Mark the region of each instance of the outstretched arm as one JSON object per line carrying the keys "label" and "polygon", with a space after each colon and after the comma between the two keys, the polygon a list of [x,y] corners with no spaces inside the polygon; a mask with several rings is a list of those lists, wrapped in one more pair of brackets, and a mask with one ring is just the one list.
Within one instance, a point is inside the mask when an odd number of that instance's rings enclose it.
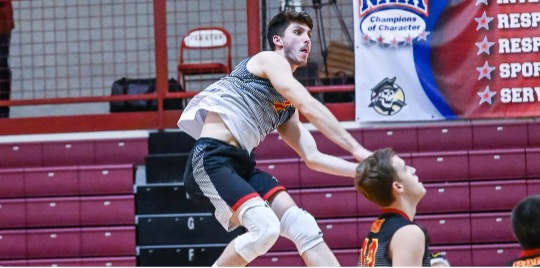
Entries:
{"label": "outstretched arm", "polygon": [[316,143],[311,133],[307,130],[299,119],[298,110],[289,121],[286,122],[277,129],[279,134],[288,145],[296,151],[309,168],[314,170],[339,176],[354,177],[357,164],[337,157],[320,152],[317,148]]}
{"label": "outstretched arm", "polygon": [[274,52],[262,52],[253,57],[249,67],[253,68],[255,74],[259,75],[268,79],[280,94],[291,102],[297,110],[301,112],[306,118],[311,123],[322,133],[333,142],[345,150],[351,153],[357,161],[361,161],[372,153],[359,144],[349,132],[347,132],[327,107],[314,98],[304,86],[294,78],[290,65],[285,58]]}

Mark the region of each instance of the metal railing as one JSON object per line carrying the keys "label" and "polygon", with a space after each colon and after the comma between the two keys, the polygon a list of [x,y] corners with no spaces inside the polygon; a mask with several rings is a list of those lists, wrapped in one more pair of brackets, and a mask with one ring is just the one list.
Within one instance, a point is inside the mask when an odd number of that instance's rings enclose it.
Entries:
{"label": "metal railing", "polygon": [[[178,60],[178,50],[182,35],[192,28],[208,25],[220,25],[230,31],[233,38],[233,66],[245,57],[257,53],[262,47],[261,15],[270,7],[262,6],[260,1],[246,0],[201,1],[195,0],[176,1],[168,0],[52,0],[48,1],[14,0],[12,4],[15,28],[11,32],[11,42],[9,58],[11,73],[11,100],[0,100],[0,106],[11,108],[10,118],[0,118],[0,135],[140,129],[155,129],[174,128],[181,113],[179,109],[169,110],[164,107],[165,101],[185,102],[216,78],[193,80],[183,91],[169,92],[168,80],[176,77],[176,64]],[[132,78],[155,78],[155,91],[145,94],[111,95],[111,86],[114,81],[123,77]],[[154,100],[157,104],[153,110],[132,112],[109,112],[110,102]],[[316,85],[309,88],[312,93],[354,91],[354,85],[342,85],[332,86]],[[337,107],[337,117],[343,120],[352,120],[349,110],[344,118]]]}

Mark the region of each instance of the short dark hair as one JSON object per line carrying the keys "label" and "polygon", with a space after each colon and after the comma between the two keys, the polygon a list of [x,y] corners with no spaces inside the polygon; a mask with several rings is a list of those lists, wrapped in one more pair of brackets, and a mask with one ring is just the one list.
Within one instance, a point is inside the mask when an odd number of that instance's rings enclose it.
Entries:
{"label": "short dark hair", "polygon": [[523,249],[531,249],[540,248],[540,195],[533,195],[524,199],[513,209],[511,217],[513,230],[515,236]]}
{"label": "short dark hair", "polygon": [[377,150],[370,156],[365,159],[357,166],[355,178],[355,188],[369,200],[384,208],[394,202],[395,198],[392,193],[392,186],[394,181],[399,181],[396,171],[392,165],[393,157],[395,153],[392,149],[388,148]]}
{"label": "short dark hair", "polygon": [[306,25],[311,29],[313,28],[313,23],[312,19],[309,14],[303,11],[299,12],[295,11],[291,9],[286,9],[281,12],[272,18],[268,25],[267,32],[267,39],[269,43],[271,50],[275,50],[275,45],[273,42],[273,36],[277,35],[282,37],[287,27],[293,22]]}

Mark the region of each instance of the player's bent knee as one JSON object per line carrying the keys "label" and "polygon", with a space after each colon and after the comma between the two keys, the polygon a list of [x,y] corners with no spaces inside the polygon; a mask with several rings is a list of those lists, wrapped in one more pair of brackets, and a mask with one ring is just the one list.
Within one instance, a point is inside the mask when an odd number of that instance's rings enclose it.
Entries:
{"label": "player's bent knee", "polygon": [[240,223],[249,231],[235,238],[235,250],[246,262],[250,262],[257,257],[266,253],[271,248],[278,238],[280,234],[280,223],[278,218],[266,203],[261,202],[245,209],[239,215]]}
{"label": "player's bent knee", "polygon": [[318,226],[313,216],[307,212],[295,206],[293,206],[286,211],[281,220],[281,235],[289,239],[294,242],[300,255],[316,246],[324,241],[322,237],[322,232]]}

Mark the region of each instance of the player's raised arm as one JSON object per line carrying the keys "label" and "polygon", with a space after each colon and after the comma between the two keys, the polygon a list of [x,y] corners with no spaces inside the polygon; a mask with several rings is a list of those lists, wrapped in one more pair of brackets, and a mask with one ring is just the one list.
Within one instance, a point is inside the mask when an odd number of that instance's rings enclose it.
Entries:
{"label": "player's raised arm", "polygon": [[293,106],[311,123],[322,133],[332,141],[345,150],[351,153],[359,162],[372,153],[359,144],[350,133],[345,130],[337,119],[325,106],[312,96],[306,88],[292,76],[291,66],[287,60],[276,52],[265,52],[257,54],[248,65],[252,64],[253,69],[257,71],[257,74],[269,79],[276,90],[283,96],[290,101]]}
{"label": "player's raised arm", "polygon": [[296,151],[309,168],[317,171],[340,176],[344,176],[354,178],[357,164],[335,156],[330,155],[320,152],[317,148],[315,140],[310,132],[299,119],[298,112],[289,120],[277,129],[280,135],[287,144]]}

